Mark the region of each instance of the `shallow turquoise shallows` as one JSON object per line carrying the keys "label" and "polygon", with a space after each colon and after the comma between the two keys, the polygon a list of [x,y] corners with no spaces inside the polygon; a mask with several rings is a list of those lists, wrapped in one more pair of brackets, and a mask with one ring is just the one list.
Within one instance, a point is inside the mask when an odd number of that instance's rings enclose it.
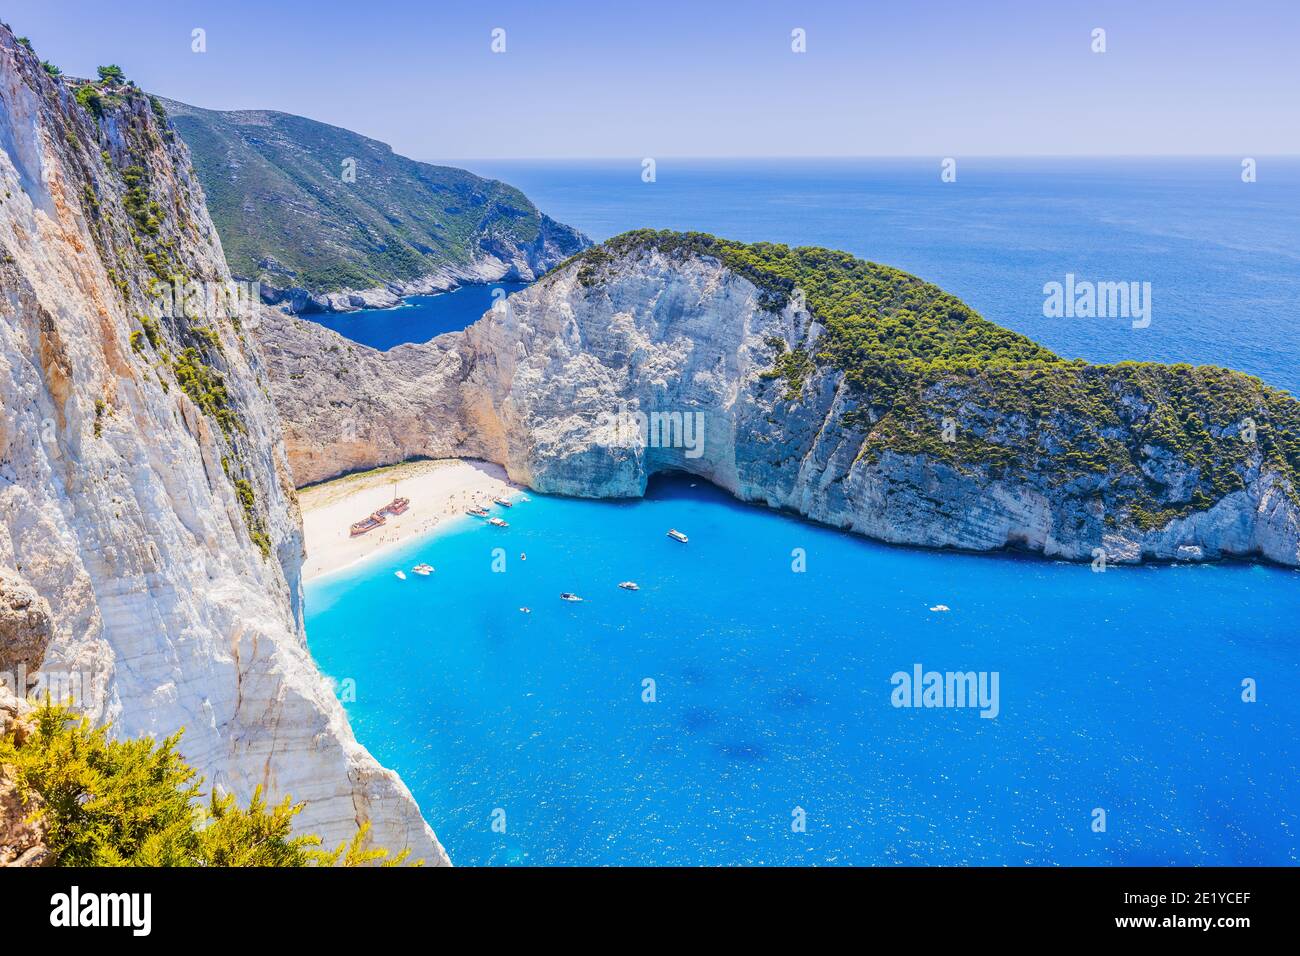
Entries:
{"label": "shallow turquoise shallows", "polygon": [[[1300,572],[1242,564],[1114,568],[1097,574],[1086,564],[893,548],[739,503],[705,484],[676,478],[654,482],[647,500],[617,504],[534,496],[510,510],[504,531],[464,517],[454,527],[307,587],[309,645],[327,675],[355,682],[356,700],[347,705],[357,735],[385,764],[398,769],[457,864],[1296,864],[1300,819]],[[973,708],[895,708],[891,676],[919,665],[925,670],[998,672],[998,715],[986,720]],[[1242,702],[1245,679],[1257,681],[1258,702]],[[408,573],[419,560],[437,567],[428,579]],[[690,535],[686,546],[665,537],[671,526]],[[1096,809],[1105,810],[1105,832],[1093,832]],[[582,604],[560,601],[562,590],[582,595]]]}

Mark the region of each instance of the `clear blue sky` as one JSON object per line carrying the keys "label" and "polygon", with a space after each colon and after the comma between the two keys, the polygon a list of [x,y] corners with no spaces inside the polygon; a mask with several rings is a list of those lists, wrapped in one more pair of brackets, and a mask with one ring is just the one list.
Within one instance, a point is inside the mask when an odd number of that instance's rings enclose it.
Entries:
{"label": "clear blue sky", "polygon": [[[71,73],[88,75],[98,63],[118,62],[143,88],[211,108],[272,108],[308,116],[373,136],[416,158],[751,156],[1211,154],[1254,155],[1300,152],[1300,0],[1092,0],[851,0],[836,2],[541,0],[315,0],[106,2],[102,0],[6,0],[3,13],[17,34],[30,36],[39,54]],[[495,56],[488,48],[493,27],[506,29],[507,53]],[[807,30],[808,53],[790,52],[790,30]],[[207,53],[191,53],[192,28],[207,30]],[[1094,27],[1107,30],[1107,53],[1090,52]]]}

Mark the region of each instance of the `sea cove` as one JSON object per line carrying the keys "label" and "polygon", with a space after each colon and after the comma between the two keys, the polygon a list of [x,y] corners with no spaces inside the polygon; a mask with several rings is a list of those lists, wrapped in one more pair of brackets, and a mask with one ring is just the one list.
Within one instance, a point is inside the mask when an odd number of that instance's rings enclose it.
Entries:
{"label": "sea cove", "polygon": [[525,287],[528,283],[508,281],[495,283],[466,285],[437,295],[413,295],[404,299],[402,305],[389,309],[369,309],[340,313],[316,313],[304,316],[356,342],[383,351],[405,343],[424,342],[444,333],[461,330],[477,319],[503,297]]}
{"label": "sea cove", "polygon": [[[330,678],[355,681],[356,701],[345,703],[358,738],[410,786],[422,810],[462,864],[772,863],[891,864],[1295,864],[1299,859],[1300,701],[1277,681],[1261,683],[1257,703],[1241,700],[1243,678],[1299,668],[1294,570],[1235,563],[1108,568],[1009,555],[977,556],[886,546],[737,502],[701,481],[656,479],[643,501],[595,502],[537,495],[505,512],[507,530],[470,522],[307,585],[309,649]],[[891,676],[918,661],[937,671],[998,671],[1000,712],[982,720],[978,708],[895,708]],[[398,580],[393,572],[424,560],[438,569],[427,579]],[[1095,808],[1106,810],[1107,832],[1091,829]],[[690,534],[685,547],[664,536],[670,526]],[[806,831],[791,829],[795,808],[804,810]],[[579,605],[559,601],[561,590],[582,595]]]}

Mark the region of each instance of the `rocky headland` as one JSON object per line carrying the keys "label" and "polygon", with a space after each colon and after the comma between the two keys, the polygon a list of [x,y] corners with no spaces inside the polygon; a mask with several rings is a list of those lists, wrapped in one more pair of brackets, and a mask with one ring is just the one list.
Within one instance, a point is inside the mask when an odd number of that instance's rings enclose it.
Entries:
{"label": "rocky headland", "polygon": [[594,497],[639,496],[657,471],[682,471],[705,478],[739,497],[889,542],[980,551],[1014,548],[1056,557],[1121,562],[1249,557],[1300,566],[1300,403],[1254,378],[1221,368],[1135,363],[1101,366],[1065,359],[980,317],[952,295],[902,272],[827,250],[732,243],[705,235],[647,232],[629,233],[576,256],[463,331],[381,353],[289,316],[269,316],[258,329],[297,484],[415,457],[475,457],[503,464],[512,479],[539,491]]}

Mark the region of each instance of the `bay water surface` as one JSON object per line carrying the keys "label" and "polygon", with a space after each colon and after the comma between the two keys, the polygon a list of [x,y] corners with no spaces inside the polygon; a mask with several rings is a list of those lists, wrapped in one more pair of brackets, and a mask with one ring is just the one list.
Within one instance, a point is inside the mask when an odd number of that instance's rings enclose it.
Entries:
{"label": "bay water surface", "polygon": [[[737,502],[703,482],[657,479],[644,501],[597,502],[536,495],[504,513],[510,528],[500,530],[473,519],[306,587],[309,644],[325,673],[356,692],[347,706],[357,737],[405,780],[457,864],[1295,864],[1300,823],[1300,642],[1295,625],[1300,572],[1245,564],[1092,568],[1030,557],[965,555],[886,546]],[[998,672],[997,717],[983,718],[977,708],[896,708],[892,676],[923,670]],[[1258,702],[1241,700],[1245,678],[1258,682]],[[427,579],[409,573],[421,560],[437,568]],[[1096,809],[1106,811],[1106,832],[1092,831]],[[689,534],[686,546],[665,536],[671,526]],[[802,809],[806,831],[791,828]]]}
{"label": "bay water surface", "polygon": [[307,314],[301,317],[315,321],[358,343],[384,351],[401,344],[424,342],[446,332],[459,331],[476,320],[491,307],[500,295],[508,295],[525,287],[527,283],[512,281],[462,286],[449,292],[432,295],[417,295],[406,297],[401,305],[387,309],[369,309],[346,313]]}
{"label": "bay water surface", "polygon": [[[958,864],[1300,864],[1300,572],[1250,564],[1091,568],[1025,556],[979,556],[889,547],[737,502],[699,481],[666,477],[640,502],[591,502],[532,495],[499,530],[469,519],[306,587],[308,645],[326,673],[356,688],[346,705],[359,739],[403,777],[457,864]],[[902,268],[945,287],[985,314],[1071,357],[1215,363],[1241,369],[1294,392],[1300,389],[1300,162],[1260,160],[1258,183],[1241,183],[1238,158],[1185,160],[962,161],[957,183],[939,183],[936,164],[922,161],[661,161],[650,184],[637,163],[463,163],[521,187],[544,211],[600,239],[636,226],[703,230],[736,239],[830,246]],[[1042,286],[1069,273],[1088,280],[1152,282],[1152,325],[1139,330],[1123,319],[1044,319]],[[491,305],[490,285],[439,297],[432,320],[406,309],[328,318],[361,342],[416,341],[469,324]],[[998,673],[999,711],[989,720],[971,708],[894,708],[892,675],[927,670]],[[408,573],[421,559],[438,568],[427,580]],[[691,535],[685,547],[664,536],[670,526]],[[1242,701],[1246,680],[1256,682],[1258,700]],[[561,590],[582,594],[584,603],[560,602]],[[387,331],[357,332],[377,316]]]}

